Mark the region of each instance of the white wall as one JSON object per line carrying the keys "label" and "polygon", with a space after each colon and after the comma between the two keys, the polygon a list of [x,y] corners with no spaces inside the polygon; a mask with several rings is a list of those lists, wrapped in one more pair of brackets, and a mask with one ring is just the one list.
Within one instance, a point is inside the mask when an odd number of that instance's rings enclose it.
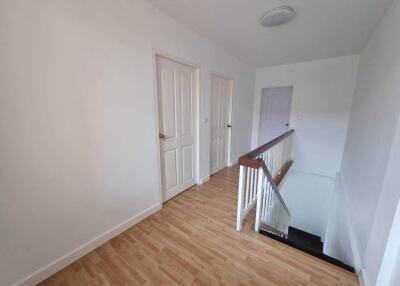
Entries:
{"label": "white wall", "polygon": [[253,145],[257,145],[260,105],[261,88],[294,85],[291,122],[291,127],[295,129],[294,161],[294,169],[327,176],[335,177],[340,166],[354,87],[357,72],[358,56],[350,56],[266,68],[257,70],[256,75],[254,116]]}
{"label": "white wall", "polygon": [[398,202],[396,212],[394,218],[389,236],[386,244],[384,256],[383,256],[378,275],[376,285],[382,286],[389,285],[396,286],[400,280],[400,272],[398,268],[400,264],[400,202]]}
{"label": "white wall", "polygon": [[324,238],[329,216],[334,180],[329,177],[321,176],[303,172],[295,171],[290,171],[280,189],[283,198],[287,206],[291,213],[291,217],[290,226],[294,227],[318,236],[324,241]]}
{"label": "white wall", "polygon": [[331,198],[329,198],[329,211],[327,223],[324,235],[323,253],[342,261],[346,264],[354,267],[356,265],[352,250],[352,246],[354,243],[354,239],[349,232],[349,219],[346,214],[346,199],[341,180],[339,175],[334,180],[334,185]]}
{"label": "white wall", "polygon": [[398,32],[400,25],[400,6],[399,1],[395,0],[387,12],[383,21],[371,37],[360,57],[359,73],[346,142],[340,174],[342,178],[344,190],[348,197],[349,204],[347,210],[356,244],[353,249],[355,256],[360,258],[361,263],[358,267],[364,268],[364,275],[369,285],[374,285],[378,274],[400,193],[400,183],[398,173],[399,168],[398,161],[391,161],[395,155],[399,146],[394,139],[399,118],[400,106],[400,38]]}
{"label": "white wall", "polygon": [[[395,224],[400,222],[400,217],[394,222],[396,211],[399,205],[400,191],[400,179],[399,175],[400,165],[400,120],[398,120],[394,138],[391,149],[379,197],[376,208],[372,225],[370,224],[371,229],[364,258],[364,264],[369,280],[373,283],[381,271],[387,271],[389,267],[393,267],[393,265],[387,267],[383,265],[381,267],[381,262],[384,256],[388,259],[399,254],[400,244],[400,236],[399,227]],[[399,265],[394,261],[395,271],[399,271]],[[397,79],[400,80],[400,72]],[[391,244],[388,243],[392,240]]]}
{"label": "white wall", "polygon": [[[200,109],[201,119],[209,117],[211,71],[234,79],[232,158],[236,158],[250,149],[255,70],[243,64],[207,40],[184,27],[145,2],[132,0],[42,1],[5,0],[0,2],[0,234],[0,285],[9,285],[27,276],[118,225],[141,214],[136,220],[160,207],[160,181],[158,177],[157,140],[154,88],[153,48],[200,65]],[[209,172],[209,125],[202,122],[200,126],[201,145],[200,176],[205,178]],[[41,276],[41,272],[28,283]]]}

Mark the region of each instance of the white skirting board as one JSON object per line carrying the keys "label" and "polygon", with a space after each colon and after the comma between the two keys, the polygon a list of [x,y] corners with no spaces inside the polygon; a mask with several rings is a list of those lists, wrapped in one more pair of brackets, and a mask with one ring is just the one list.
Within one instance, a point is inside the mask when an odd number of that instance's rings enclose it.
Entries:
{"label": "white skirting board", "polygon": [[[199,179],[198,184],[200,184],[200,185],[205,183],[210,180],[211,175],[206,175],[208,176],[205,176]],[[232,167],[237,164],[238,164],[238,160],[234,160],[230,162],[229,162],[227,166],[228,167]],[[216,171],[212,174],[214,174],[219,171]]]}
{"label": "white skirting board", "polygon": [[[359,280],[361,286],[371,286],[367,274],[362,266],[362,262],[360,254],[358,250],[358,245],[357,240],[355,234],[353,230],[354,229],[351,220],[346,216],[345,218],[347,231],[349,236],[352,254],[353,254],[354,263],[354,267]],[[346,202],[348,205],[348,200],[346,197]]]}
{"label": "white skirting board", "polygon": [[231,167],[237,164],[238,164],[238,159],[231,161],[229,165],[229,167]]}
{"label": "white skirting board", "polygon": [[364,268],[361,268],[359,272],[357,273],[360,285],[361,286],[371,286],[370,281],[369,283],[368,277],[366,273]]}
{"label": "white skirting board", "polygon": [[65,267],[77,260],[81,257],[85,255],[94,249],[105,243],[114,237],[128,229],[146,218],[161,209],[162,203],[157,203],[138,214],[130,218],[91,240],[72,251],[55,260],[47,265],[39,269],[25,278],[20,280],[13,284],[13,286],[30,286],[35,285],[44,280]]}
{"label": "white skirting board", "polygon": [[205,183],[206,182],[210,180],[210,176],[206,176],[202,178],[199,180],[199,183],[200,185]]}

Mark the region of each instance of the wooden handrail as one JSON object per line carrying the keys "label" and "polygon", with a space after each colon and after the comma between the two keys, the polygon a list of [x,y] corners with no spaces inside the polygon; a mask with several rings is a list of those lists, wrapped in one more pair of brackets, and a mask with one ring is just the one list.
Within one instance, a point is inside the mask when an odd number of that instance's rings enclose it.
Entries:
{"label": "wooden handrail", "polygon": [[[241,231],[243,220],[251,208],[257,203],[255,230],[259,231],[260,222],[264,221],[277,226],[279,225],[279,229],[287,235],[287,228],[291,215],[277,187],[282,181],[292,165],[292,138],[288,136],[293,134],[295,130],[292,129],[274,139],[239,158],[240,171],[238,197],[237,230]],[[278,162],[284,166],[276,166]],[[267,161],[271,170],[268,170]],[[281,222],[277,221],[278,218],[283,220]],[[275,156],[279,156],[279,158],[272,158]],[[268,204],[264,199],[267,198]]]}
{"label": "wooden handrail", "polygon": [[244,155],[239,158],[239,165],[245,166],[250,168],[259,169],[263,160],[259,158],[257,159],[256,157],[280,142],[281,141],[293,133],[294,133],[294,129],[292,129],[281,135],[261,146],[251,151]]}

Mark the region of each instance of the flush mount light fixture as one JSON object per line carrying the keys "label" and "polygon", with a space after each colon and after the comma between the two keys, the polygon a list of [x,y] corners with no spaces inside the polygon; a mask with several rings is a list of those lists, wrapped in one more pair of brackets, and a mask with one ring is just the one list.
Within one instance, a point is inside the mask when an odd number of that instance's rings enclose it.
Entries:
{"label": "flush mount light fixture", "polygon": [[296,14],[294,9],[292,7],[288,6],[282,6],[274,8],[268,11],[261,17],[260,22],[264,27],[272,27],[284,24],[292,20]]}

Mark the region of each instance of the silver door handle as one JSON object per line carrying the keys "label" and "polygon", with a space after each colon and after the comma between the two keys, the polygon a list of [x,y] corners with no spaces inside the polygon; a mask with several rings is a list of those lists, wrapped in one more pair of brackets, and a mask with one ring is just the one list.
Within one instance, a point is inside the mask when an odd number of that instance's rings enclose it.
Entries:
{"label": "silver door handle", "polygon": [[165,140],[169,138],[172,138],[170,137],[165,136],[165,134],[161,133],[159,133],[159,138]]}

